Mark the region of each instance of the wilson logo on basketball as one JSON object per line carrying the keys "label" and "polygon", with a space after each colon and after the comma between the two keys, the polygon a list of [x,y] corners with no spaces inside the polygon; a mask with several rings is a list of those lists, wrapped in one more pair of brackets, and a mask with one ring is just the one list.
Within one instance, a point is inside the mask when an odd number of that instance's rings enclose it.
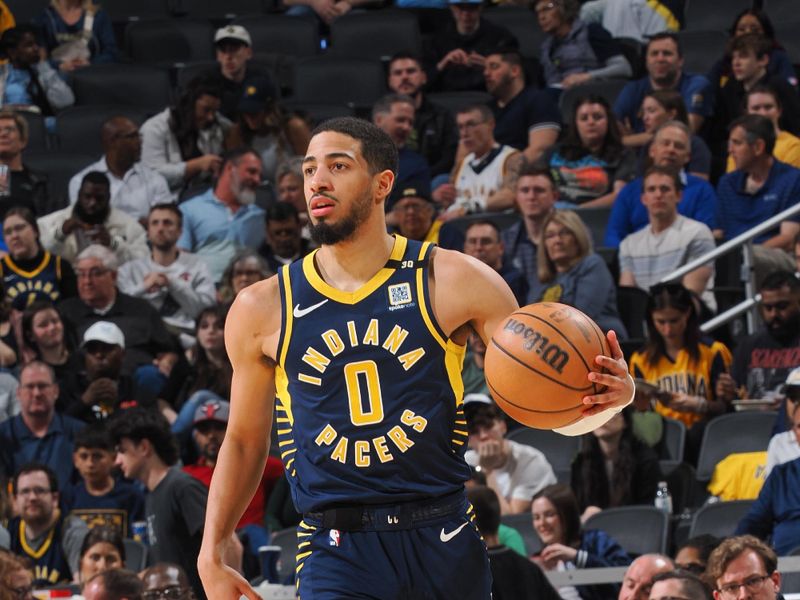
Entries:
{"label": "wilson logo on basketball", "polygon": [[550,342],[550,339],[544,336],[539,332],[512,318],[505,325],[504,330],[510,331],[514,334],[523,338],[522,348],[528,351],[533,351],[540,356],[543,361],[560,374],[563,374],[563,371],[569,361],[569,354],[556,344]]}

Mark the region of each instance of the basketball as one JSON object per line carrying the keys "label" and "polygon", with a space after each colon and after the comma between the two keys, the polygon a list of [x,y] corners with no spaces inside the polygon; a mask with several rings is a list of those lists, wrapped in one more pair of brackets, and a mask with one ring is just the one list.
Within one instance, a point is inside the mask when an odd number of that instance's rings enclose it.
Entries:
{"label": "basketball", "polygon": [[610,352],[605,335],[592,319],[573,307],[557,303],[537,303],[522,307],[503,320],[494,333],[487,347],[485,359],[485,375],[488,387],[498,406],[512,418],[532,428],[553,429],[568,425],[578,420],[586,406],[581,403],[584,396],[603,392],[604,386],[591,383],[586,376],[591,371],[602,371],[595,363],[595,357],[600,354],[609,356]]}

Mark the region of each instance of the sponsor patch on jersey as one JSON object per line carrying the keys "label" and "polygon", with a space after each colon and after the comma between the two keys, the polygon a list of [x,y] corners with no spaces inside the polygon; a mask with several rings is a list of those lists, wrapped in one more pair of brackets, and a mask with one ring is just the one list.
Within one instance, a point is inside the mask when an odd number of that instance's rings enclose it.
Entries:
{"label": "sponsor patch on jersey", "polygon": [[390,306],[400,306],[409,304],[412,302],[411,287],[409,282],[402,283],[389,286],[388,290]]}

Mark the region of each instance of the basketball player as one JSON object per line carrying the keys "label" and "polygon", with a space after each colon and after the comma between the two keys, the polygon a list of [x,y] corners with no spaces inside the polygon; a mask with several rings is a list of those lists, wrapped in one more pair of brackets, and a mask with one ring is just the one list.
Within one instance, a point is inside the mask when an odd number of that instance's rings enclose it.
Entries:
{"label": "basketball player", "polygon": [[[470,472],[463,459],[468,435],[461,405],[462,387],[460,371],[468,334],[474,329],[486,341],[500,322],[518,307],[513,295],[496,271],[469,256],[387,234],[383,206],[395,180],[397,154],[391,139],[371,124],[350,117],[325,122],[314,131],[303,167],[312,234],[321,249],[238,294],[226,324],[226,345],[234,367],[229,425],[211,485],[199,569],[208,596],[217,600],[258,597],[243,578],[222,563],[223,548],[260,480],[269,445],[274,402],[279,444],[295,504],[304,517],[298,528],[297,585],[300,599],[389,598],[489,599],[492,585],[488,561],[462,487]],[[590,381],[607,386],[605,394],[585,397],[586,417],[563,432],[576,434],[600,425],[633,399],[633,384],[614,333],[608,335],[614,359],[600,356],[596,362],[607,374],[590,373]]]}

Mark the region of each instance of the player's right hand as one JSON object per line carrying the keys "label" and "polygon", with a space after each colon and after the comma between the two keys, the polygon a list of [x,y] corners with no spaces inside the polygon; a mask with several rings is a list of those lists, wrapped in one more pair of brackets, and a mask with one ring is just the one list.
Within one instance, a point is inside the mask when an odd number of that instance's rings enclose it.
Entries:
{"label": "player's right hand", "polygon": [[237,571],[221,562],[204,562],[201,558],[198,562],[198,570],[207,597],[222,600],[238,600],[243,596],[250,600],[264,600]]}

